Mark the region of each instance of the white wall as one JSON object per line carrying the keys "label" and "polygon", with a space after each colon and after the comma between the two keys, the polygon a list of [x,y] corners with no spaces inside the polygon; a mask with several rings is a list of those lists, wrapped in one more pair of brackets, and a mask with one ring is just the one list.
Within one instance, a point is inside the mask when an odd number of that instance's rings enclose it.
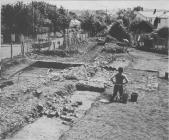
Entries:
{"label": "white wall", "polygon": [[165,27],[169,27],[169,18],[167,19],[168,18],[163,18],[159,21],[161,22],[159,23],[157,28],[159,29],[160,28]]}

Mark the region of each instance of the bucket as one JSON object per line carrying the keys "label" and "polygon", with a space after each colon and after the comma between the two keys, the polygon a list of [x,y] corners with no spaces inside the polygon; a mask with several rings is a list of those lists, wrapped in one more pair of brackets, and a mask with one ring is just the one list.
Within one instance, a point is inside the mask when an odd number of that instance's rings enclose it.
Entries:
{"label": "bucket", "polygon": [[139,93],[134,93],[134,91],[131,95],[131,102],[137,102],[138,94]]}
{"label": "bucket", "polygon": [[121,98],[122,103],[127,103],[128,98],[128,94],[123,94]]}
{"label": "bucket", "polygon": [[168,80],[168,72],[165,72],[165,79]]}

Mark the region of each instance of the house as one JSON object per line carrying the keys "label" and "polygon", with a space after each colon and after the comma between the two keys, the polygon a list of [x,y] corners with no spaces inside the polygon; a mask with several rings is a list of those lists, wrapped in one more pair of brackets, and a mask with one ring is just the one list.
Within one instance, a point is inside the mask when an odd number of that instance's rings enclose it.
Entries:
{"label": "house", "polygon": [[158,28],[167,27],[169,27],[169,12],[165,12],[161,15],[160,16],[160,23],[158,24]]}
{"label": "house", "polygon": [[136,16],[136,20],[144,20],[149,22],[153,25],[158,29],[164,27],[169,27],[169,11],[159,11],[153,10],[155,11],[135,11]]}

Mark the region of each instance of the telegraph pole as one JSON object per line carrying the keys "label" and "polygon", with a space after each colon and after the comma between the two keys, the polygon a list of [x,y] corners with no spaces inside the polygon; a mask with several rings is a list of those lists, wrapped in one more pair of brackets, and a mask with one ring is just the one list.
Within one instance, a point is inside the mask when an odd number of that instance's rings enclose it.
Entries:
{"label": "telegraph pole", "polygon": [[33,36],[35,32],[34,29],[34,5],[32,0],[32,10],[33,20],[33,24],[32,22],[33,26],[32,24],[33,32]]}

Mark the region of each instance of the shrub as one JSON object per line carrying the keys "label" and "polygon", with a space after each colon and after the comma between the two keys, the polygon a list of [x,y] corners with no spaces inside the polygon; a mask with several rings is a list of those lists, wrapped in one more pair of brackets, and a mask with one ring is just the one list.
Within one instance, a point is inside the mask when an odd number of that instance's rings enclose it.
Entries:
{"label": "shrub", "polygon": [[162,27],[164,28],[160,28],[157,32],[159,36],[159,37],[164,38],[168,38],[169,36],[169,28],[167,27]]}
{"label": "shrub", "polygon": [[135,32],[140,33],[148,33],[152,32],[154,27],[153,28],[153,24],[152,26],[149,22],[145,21],[133,21],[130,26],[130,31],[134,32],[137,33]]}
{"label": "shrub", "polygon": [[126,30],[120,23],[116,22],[112,25],[112,26],[109,32],[110,35],[115,38],[119,40],[119,41],[123,41],[123,39],[128,39],[130,42],[130,36],[128,32]]}

